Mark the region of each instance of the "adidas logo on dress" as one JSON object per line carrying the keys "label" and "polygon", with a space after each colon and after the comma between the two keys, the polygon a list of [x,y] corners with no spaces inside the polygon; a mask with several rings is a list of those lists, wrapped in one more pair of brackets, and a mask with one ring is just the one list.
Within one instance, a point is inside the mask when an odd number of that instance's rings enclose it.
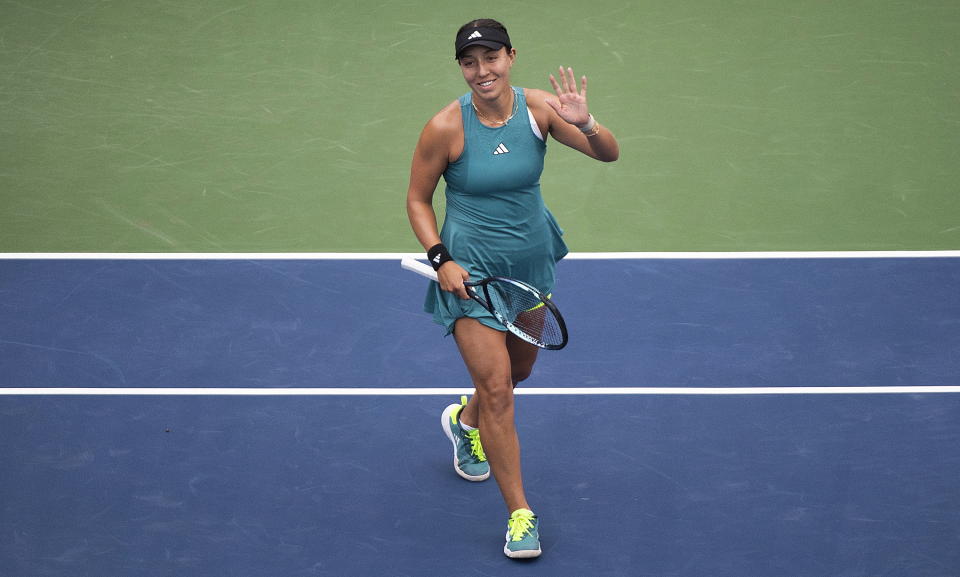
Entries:
{"label": "adidas logo on dress", "polygon": [[493,153],[494,155],[498,155],[508,153],[509,151],[506,146],[502,143],[500,143],[496,148]]}

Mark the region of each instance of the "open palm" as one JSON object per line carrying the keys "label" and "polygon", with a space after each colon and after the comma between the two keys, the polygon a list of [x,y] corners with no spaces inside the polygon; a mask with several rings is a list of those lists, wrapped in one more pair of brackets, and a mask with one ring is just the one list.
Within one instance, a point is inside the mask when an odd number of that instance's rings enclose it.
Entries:
{"label": "open palm", "polygon": [[551,74],[549,78],[552,86],[557,95],[557,99],[547,99],[547,103],[553,108],[562,119],[571,124],[579,126],[585,124],[589,121],[589,113],[587,103],[587,76],[581,76],[581,84],[578,91],[576,80],[572,68],[559,67],[559,81]]}

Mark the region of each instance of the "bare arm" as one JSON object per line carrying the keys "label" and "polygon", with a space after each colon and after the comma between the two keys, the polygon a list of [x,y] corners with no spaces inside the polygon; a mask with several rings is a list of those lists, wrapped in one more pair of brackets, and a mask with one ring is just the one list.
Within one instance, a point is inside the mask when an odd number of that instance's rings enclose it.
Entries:
{"label": "bare arm", "polygon": [[447,157],[436,137],[437,128],[428,124],[422,132],[413,156],[406,202],[408,218],[415,235],[425,251],[440,242],[440,238],[433,203],[434,192],[447,163]]}
{"label": "bare arm", "polygon": [[572,69],[560,67],[559,80],[550,74],[550,82],[556,94],[553,96],[544,91],[533,91],[534,98],[545,103],[554,114],[548,114],[548,131],[556,140],[593,158],[606,162],[611,162],[619,159],[619,145],[614,135],[604,126],[598,124],[595,130],[586,135],[579,128],[588,125],[591,118],[587,104],[587,76],[582,76],[579,90]]}
{"label": "bare arm", "polygon": [[[444,109],[427,124],[422,132],[414,152],[406,201],[406,207],[408,218],[415,235],[425,251],[441,242],[433,202],[433,195],[439,181],[448,164],[462,149],[462,133],[457,130],[460,124],[459,108],[455,108],[451,105]],[[438,273],[440,286],[444,290],[457,293],[461,298],[468,298],[463,282],[469,279],[469,273],[455,262],[449,261],[442,266]],[[457,138],[461,138],[461,145],[457,145]]]}

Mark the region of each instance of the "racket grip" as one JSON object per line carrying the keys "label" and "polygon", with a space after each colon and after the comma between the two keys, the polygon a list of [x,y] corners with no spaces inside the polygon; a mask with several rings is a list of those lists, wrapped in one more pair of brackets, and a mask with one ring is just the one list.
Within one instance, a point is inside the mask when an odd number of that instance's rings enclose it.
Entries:
{"label": "racket grip", "polygon": [[438,276],[431,266],[409,257],[403,257],[401,261],[401,267],[415,273],[434,281],[438,281]]}

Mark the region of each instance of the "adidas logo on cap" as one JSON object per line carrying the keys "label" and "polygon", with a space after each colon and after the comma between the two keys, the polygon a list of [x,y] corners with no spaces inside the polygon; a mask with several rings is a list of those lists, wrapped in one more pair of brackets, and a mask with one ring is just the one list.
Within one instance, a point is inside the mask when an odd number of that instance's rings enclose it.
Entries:
{"label": "adidas logo on cap", "polygon": [[468,38],[468,40],[471,40],[477,38],[481,38],[483,37],[479,31],[474,31]]}

